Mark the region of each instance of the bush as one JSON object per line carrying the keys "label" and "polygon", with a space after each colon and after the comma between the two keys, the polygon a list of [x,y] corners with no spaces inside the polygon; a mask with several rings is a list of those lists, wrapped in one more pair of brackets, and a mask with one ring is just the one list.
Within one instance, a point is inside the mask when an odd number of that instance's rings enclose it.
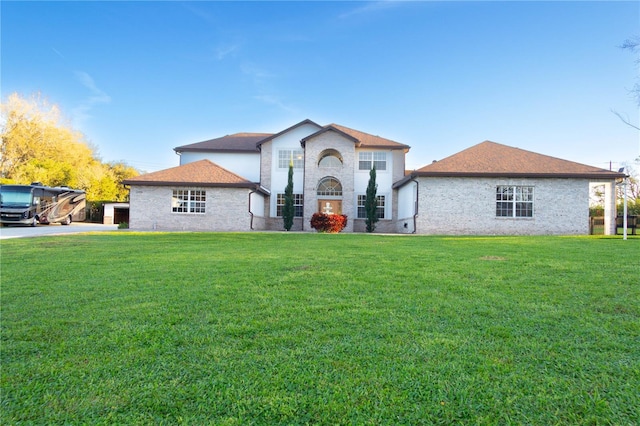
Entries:
{"label": "bush", "polygon": [[341,232],[345,227],[347,223],[347,215],[331,214],[327,214],[319,212],[318,213],[314,213],[311,219],[311,227],[315,229],[319,232],[336,233]]}

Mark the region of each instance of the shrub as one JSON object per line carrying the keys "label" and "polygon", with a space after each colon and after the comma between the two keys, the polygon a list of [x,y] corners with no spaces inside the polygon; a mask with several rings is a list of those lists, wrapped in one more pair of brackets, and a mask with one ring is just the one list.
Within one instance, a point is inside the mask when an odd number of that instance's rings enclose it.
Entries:
{"label": "shrub", "polygon": [[318,213],[314,213],[311,219],[311,227],[315,229],[319,232],[336,233],[341,232],[345,227],[347,223],[347,215],[331,214],[327,214],[319,212]]}

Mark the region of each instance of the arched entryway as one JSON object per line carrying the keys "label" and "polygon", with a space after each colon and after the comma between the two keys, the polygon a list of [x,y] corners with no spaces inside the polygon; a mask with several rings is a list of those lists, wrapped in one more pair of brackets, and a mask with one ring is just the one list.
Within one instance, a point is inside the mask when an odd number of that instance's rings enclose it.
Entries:
{"label": "arched entryway", "polygon": [[334,177],[329,176],[321,179],[318,184],[317,189],[318,211],[329,214],[342,214],[342,185],[339,180]]}

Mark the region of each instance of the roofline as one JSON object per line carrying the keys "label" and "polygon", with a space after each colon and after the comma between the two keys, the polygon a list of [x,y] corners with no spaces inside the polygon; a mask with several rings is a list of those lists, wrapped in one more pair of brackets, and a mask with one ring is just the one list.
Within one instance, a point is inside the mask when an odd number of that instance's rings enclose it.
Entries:
{"label": "roofline", "polygon": [[627,176],[623,173],[613,172],[606,171],[602,173],[595,172],[571,173],[536,173],[514,172],[448,172],[426,171],[413,171],[410,176],[419,177],[488,177],[511,178],[569,178],[592,179],[611,179],[624,178]]}
{"label": "roofline", "polygon": [[360,147],[361,143],[358,139],[348,134],[337,128],[332,125],[329,125],[322,128],[316,132],[303,138],[300,142],[303,147],[305,146],[307,140],[318,136],[324,133],[329,131],[333,131],[352,141],[356,144],[356,147]]}
{"label": "roofline", "polygon": [[258,189],[261,192],[264,192],[263,188],[257,183],[251,182],[225,183],[194,182],[166,181],[147,181],[133,180],[124,180],[121,184],[128,185],[153,186],[182,186],[217,187],[240,188]]}
{"label": "roofline", "polygon": [[371,150],[382,149],[399,150],[401,149],[407,152],[410,150],[410,146],[402,144],[396,145],[366,145],[360,144],[359,148],[364,149],[373,149]]}
{"label": "roofline", "polygon": [[405,144],[401,144],[396,142],[397,145],[382,145],[384,144],[376,145],[369,145],[361,141],[357,138],[337,128],[332,125],[329,125],[324,127],[318,131],[304,138],[300,141],[302,147],[304,147],[307,141],[328,131],[334,131],[339,134],[355,143],[356,148],[369,149],[382,149],[399,150],[401,149],[408,153],[410,146]]}
{"label": "roofline", "polygon": [[270,136],[268,136],[256,143],[256,147],[261,150],[261,145],[278,137],[283,134],[303,125],[307,124],[311,124],[320,128],[324,127],[308,119],[304,120],[288,128]]}
{"label": "roofline", "polygon": [[396,182],[392,184],[392,189],[397,189],[403,186],[415,178],[415,176],[413,173],[406,175],[403,178]]}
{"label": "roofline", "polygon": [[239,153],[248,153],[246,154],[261,153],[257,146],[254,148],[249,150],[249,149],[244,150],[240,149],[236,149],[230,148],[232,149],[220,148],[197,148],[177,149],[181,147],[174,148],[174,151],[178,154],[184,152],[204,152],[202,151],[211,152],[216,152]]}

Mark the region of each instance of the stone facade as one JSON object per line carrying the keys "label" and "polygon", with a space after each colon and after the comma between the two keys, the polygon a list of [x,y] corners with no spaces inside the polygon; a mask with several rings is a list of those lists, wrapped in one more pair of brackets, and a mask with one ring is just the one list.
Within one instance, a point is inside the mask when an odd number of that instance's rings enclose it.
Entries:
{"label": "stone facade", "polygon": [[[589,229],[589,182],[585,179],[525,179],[448,177],[450,178],[417,178],[419,185],[418,213],[416,219],[417,233],[426,234],[483,235],[533,235],[556,234],[587,234]],[[496,187],[499,185],[533,186],[534,190],[533,217],[528,218],[508,218],[496,216]]]}
{"label": "stone facade", "polygon": [[[130,210],[129,225],[131,229],[140,230],[179,231],[227,231],[250,230],[251,226],[251,216],[248,209],[250,189],[243,188],[197,187],[149,186],[136,185],[131,187],[130,196]],[[172,195],[174,189],[183,189],[202,190],[206,191],[206,202],[205,213],[201,214],[189,213],[172,213]],[[262,218],[254,217],[254,229],[261,225]]]}
{"label": "stone facade", "polygon": [[[348,217],[347,225],[343,232],[353,232],[353,219],[356,215],[354,198],[354,172],[356,165],[356,152],[354,142],[343,137],[334,132],[325,132],[307,142],[305,146],[304,203],[304,215],[303,222],[307,229],[311,229],[309,224],[312,215],[318,211],[319,198],[329,200],[333,199],[340,200],[342,205],[342,213]],[[342,197],[323,196],[319,197],[317,193],[319,182],[325,177],[332,177],[338,180],[342,186]],[[328,150],[337,151],[342,159],[342,167],[320,167],[318,164],[321,158],[321,154]]]}

